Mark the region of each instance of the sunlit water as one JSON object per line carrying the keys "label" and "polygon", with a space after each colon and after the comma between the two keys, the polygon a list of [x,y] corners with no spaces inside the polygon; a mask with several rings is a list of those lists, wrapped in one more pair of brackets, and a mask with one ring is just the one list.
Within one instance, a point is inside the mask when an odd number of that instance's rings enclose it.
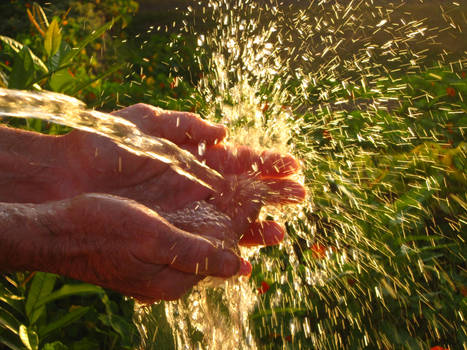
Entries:
{"label": "sunlit water", "polygon": [[[370,324],[386,310],[386,304],[393,299],[406,308],[408,295],[423,295],[423,287],[413,275],[424,272],[420,261],[412,261],[407,252],[406,271],[395,271],[378,256],[389,252],[383,238],[368,235],[367,222],[380,232],[405,229],[414,224],[411,218],[398,219],[390,205],[384,213],[391,221],[379,222],[375,214],[375,206],[360,195],[370,185],[385,202],[384,191],[376,187],[382,172],[366,173],[365,157],[375,155],[361,144],[384,148],[388,140],[376,123],[365,126],[356,134],[349,131],[349,111],[360,110],[366,121],[381,120],[380,111],[390,112],[400,107],[400,91],[407,87],[393,79],[393,91],[383,90],[384,83],[398,76],[421,70],[440,32],[455,34],[458,29],[446,10],[441,11],[446,21],[446,28],[430,28],[407,12],[402,1],[294,1],[280,4],[275,1],[215,0],[192,5],[188,10],[216,23],[209,33],[198,33],[199,55],[210,58],[198,89],[210,107],[206,114],[207,119],[224,123],[230,130],[230,141],[295,154],[302,162],[309,198],[301,205],[284,209],[268,208],[262,213],[287,222],[289,234],[277,249],[242,249],[241,253],[253,263],[258,279],[252,282],[244,278],[222,281],[204,281],[182,300],[138,309],[135,319],[143,337],[142,349],[159,349],[173,345],[178,349],[251,349],[262,348],[321,349],[400,348]],[[176,169],[213,186],[210,171],[192,171],[191,160],[165,159],[168,152],[164,149],[155,156],[145,147],[161,140],[147,141],[128,123],[99,114],[86,112],[85,120],[69,122],[72,113],[57,121],[55,113],[47,114],[47,119],[96,133],[96,122],[103,123],[103,135],[114,139],[132,152],[148,155],[175,165]],[[229,220],[204,203],[172,213],[161,213],[173,224],[183,226],[187,218],[203,215],[210,224],[227,229]],[[447,329],[463,322],[461,314],[452,320],[437,319],[425,325],[436,340],[441,338],[436,323]],[[409,142],[415,137],[411,130],[398,130],[394,144]],[[399,314],[408,333],[419,326],[416,320]],[[380,279],[367,284],[358,284],[359,275]],[[466,69],[466,61],[442,62]],[[170,326],[169,339],[164,339],[164,321]],[[391,171],[395,175],[408,169],[406,165]],[[435,179],[423,179],[429,186],[437,187]],[[356,92],[367,93],[364,98],[354,98]],[[350,338],[351,332],[359,332],[359,338]],[[271,285],[270,290],[260,284],[261,280]],[[317,129],[324,140],[315,140]],[[337,131],[339,138],[330,136],[330,131]],[[185,30],[192,32],[189,22]],[[36,110],[32,107],[24,116]]]}
{"label": "sunlit water", "polygon": [[[302,205],[280,210],[268,207],[264,212],[279,220],[286,221],[290,234],[276,250],[241,250],[259,272],[255,281],[241,280],[227,281],[213,289],[207,289],[202,284],[181,301],[163,303],[176,349],[251,349],[262,348],[321,349],[400,348],[383,333],[371,326],[372,318],[379,318],[389,299],[404,305],[407,295],[422,294],[423,288],[411,271],[418,263],[407,258],[407,277],[378,258],[387,247],[382,237],[371,237],[362,222],[372,223],[380,232],[387,232],[386,223],[376,221],[373,205],[360,195],[366,181],[377,183],[381,173],[367,175],[364,158],[375,154],[362,147],[363,143],[376,147],[397,146],[415,139],[410,130],[397,130],[398,139],[391,146],[377,124],[385,121],[379,115],[395,112],[401,105],[401,92],[408,86],[397,83],[397,76],[418,72],[424,69],[432,50],[437,48],[438,33],[460,34],[448,10],[440,7],[440,14],[446,21],[442,28],[429,28],[424,20],[416,19],[406,8],[403,1],[388,2],[367,0],[353,1],[229,1],[216,0],[192,4],[187,10],[199,20],[215,24],[208,32],[198,33],[199,55],[209,59],[208,67],[200,63],[204,76],[197,87],[209,106],[206,117],[229,126],[231,141],[255,147],[264,147],[296,155],[302,162],[309,198]],[[150,310],[144,308],[139,315],[145,333],[149,327],[156,338],[146,338],[145,349],[155,349],[163,343],[153,331],[159,326]],[[441,339],[437,322],[447,329],[463,323],[461,314],[456,320],[436,320],[425,325],[435,339]],[[349,128],[353,110],[361,111],[366,120],[376,120],[355,135]],[[409,316],[403,320],[407,334],[412,334],[419,322]],[[357,281],[360,276],[379,276],[380,280],[367,286]],[[466,61],[442,62],[465,70]],[[408,339],[406,345],[423,348],[429,345]],[[388,205],[385,216],[395,216],[393,209]],[[384,90],[384,84],[390,80],[394,89]],[[331,129],[346,141],[329,136]],[[408,218],[405,223],[408,229],[416,220]],[[262,280],[272,286],[270,290],[260,284]],[[186,32],[193,32],[190,23],[186,23]],[[408,285],[415,285],[419,290],[409,291]],[[402,166],[395,172],[404,172],[407,168]],[[404,230],[404,224],[392,230]],[[427,178],[429,186],[437,185]],[[453,107],[453,113],[463,113]],[[356,339],[351,333],[360,334]]]}
{"label": "sunlit water", "polygon": [[222,177],[219,173],[201,163],[190,153],[181,149],[171,142],[165,139],[147,135],[143,133],[131,122],[123,118],[94,110],[87,110],[82,102],[74,98],[61,94],[49,92],[37,92],[6,89],[0,88],[0,117],[35,118],[103,136],[112,140],[121,147],[135,154],[149,157],[167,164],[175,171],[181,175],[198,182],[204,186],[217,190]]}

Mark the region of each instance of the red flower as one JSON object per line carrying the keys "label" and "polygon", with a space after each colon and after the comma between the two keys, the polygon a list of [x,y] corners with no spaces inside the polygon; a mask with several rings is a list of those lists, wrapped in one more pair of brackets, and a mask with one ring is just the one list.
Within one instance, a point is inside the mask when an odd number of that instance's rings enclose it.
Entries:
{"label": "red flower", "polygon": [[292,341],[292,337],[293,336],[289,335],[285,337],[285,339],[287,342],[291,342]]}
{"label": "red flower", "polygon": [[173,89],[178,86],[178,79],[176,76],[170,84],[170,89]]}
{"label": "red flower", "polygon": [[270,289],[270,285],[265,281],[262,281],[261,283],[261,287],[258,288],[258,292],[260,295],[264,294]]}
{"label": "red flower", "polygon": [[6,66],[10,66],[10,62],[7,60],[6,59],[5,64]]}
{"label": "red flower", "polygon": [[467,75],[465,71],[464,70],[461,74],[462,79],[463,78],[466,78],[467,76]]}
{"label": "red flower", "polygon": [[324,129],[326,130],[323,130],[323,137],[329,140],[333,139],[332,138],[332,137],[328,130]]}
{"label": "red flower", "polygon": [[446,90],[446,91],[448,95],[453,97],[456,96],[456,90],[454,88],[450,87],[449,86]]}
{"label": "red flower", "polygon": [[316,243],[311,246],[312,254],[312,256],[316,259],[322,259],[326,257],[326,250],[327,250],[326,246],[323,245],[319,243]]}
{"label": "red flower", "polygon": [[162,81],[159,85],[161,89],[164,89],[165,87],[165,85]]}
{"label": "red flower", "polygon": [[94,100],[96,99],[96,95],[92,92],[89,92],[86,96],[88,100]]}
{"label": "red flower", "polygon": [[431,347],[430,350],[448,350],[450,349],[439,346],[433,346],[435,347]]}
{"label": "red flower", "polygon": [[264,113],[268,111],[269,107],[268,103],[264,103],[266,104],[262,107],[262,112]]}
{"label": "red flower", "polygon": [[467,287],[465,286],[461,286],[459,289],[461,294],[465,297],[467,297]]}

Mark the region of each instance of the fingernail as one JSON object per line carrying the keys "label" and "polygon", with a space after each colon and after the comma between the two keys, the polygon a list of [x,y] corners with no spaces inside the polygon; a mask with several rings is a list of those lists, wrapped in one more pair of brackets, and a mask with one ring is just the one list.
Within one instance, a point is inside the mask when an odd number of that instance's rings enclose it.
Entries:
{"label": "fingernail", "polygon": [[239,259],[241,259],[240,263],[240,267],[238,273],[236,274],[243,276],[250,276],[252,272],[252,265],[247,261],[242,258]]}

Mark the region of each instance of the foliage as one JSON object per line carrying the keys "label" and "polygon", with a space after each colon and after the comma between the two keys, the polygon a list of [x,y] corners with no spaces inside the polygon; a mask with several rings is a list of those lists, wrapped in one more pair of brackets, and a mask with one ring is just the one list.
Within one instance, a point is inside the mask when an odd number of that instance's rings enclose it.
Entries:
{"label": "foliage", "polygon": [[[300,89],[300,80],[288,81],[290,92],[309,99],[298,103],[309,108],[293,115],[294,133],[297,156],[304,160],[304,175],[313,201],[301,214],[301,219],[286,228],[294,244],[289,247],[268,247],[255,261],[251,282],[258,291],[260,300],[251,320],[258,343],[265,349],[290,348],[340,349],[381,348],[427,349],[433,347],[463,348],[467,342],[463,321],[467,310],[467,287],[465,237],[467,219],[465,126],[467,122],[467,85],[465,62],[455,66],[442,65],[405,76],[386,76],[370,88],[355,84],[340,88],[338,81],[322,81],[308,87],[305,95]],[[65,93],[82,99],[92,108],[110,110],[142,101],[169,109],[204,111],[207,105],[193,87],[203,74],[198,65],[195,39],[189,36],[153,34],[126,42],[128,26],[136,3],[117,0],[95,2],[65,1],[56,5],[44,7],[45,20],[36,4],[26,8],[27,1],[16,0],[8,8],[8,20],[1,24],[0,85],[20,89],[44,89]],[[103,289],[49,274],[37,273],[5,274],[0,281],[0,340],[11,349],[46,349],[133,348],[139,339],[133,322],[133,302]],[[152,333],[161,347],[173,345],[163,313],[163,307],[157,305]],[[33,120],[22,121],[8,119],[11,125],[53,134],[67,132],[66,128]],[[312,109],[316,105],[350,98],[355,102],[339,112]],[[393,102],[388,108],[363,108],[358,104],[380,99]],[[260,266],[268,258],[274,268],[266,272]],[[300,259],[291,261],[285,249],[292,249]],[[27,21],[27,8],[38,25]],[[264,108],[265,119],[272,112]],[[267,101],[268,87],[263,92]]]}
{"label": "foliage", "polygon": [[348,94],[358,101],[394,100],[399,102],[389,108],[357,108],[357,103],[340,112],[316,111],[306,113],[301,128],[294,137],[299,157],[306,161],[305,174],[313,204],[305,209],[303,218],[287,228],[300,261],[294,262],[278,247],[264,249],[258,264],[266,257],[273,260],[277,268],[264,273],[258,265],[252,275],[261,299],[252,320],[258,337],[265,348],[295,347],[337,349],[385,348],[426,349],[438,344],[454,349],[466,347],[467,336],[462,324],[465,316],[467,275],[465,271],[466,250],[465,243],[467,199],[465,191],[467,180],[465,130],[467,119],[467,80],[465,76],[465,64],[459,63],[457,69],[441,66],[403,77],[383,80],[370,92],[357,85],[339,89],[339,82],[322,82],[325,86],[312,86],[308,95],[318,99],[321,95],[319,90],[337,91],[326,100],[331,103]]}

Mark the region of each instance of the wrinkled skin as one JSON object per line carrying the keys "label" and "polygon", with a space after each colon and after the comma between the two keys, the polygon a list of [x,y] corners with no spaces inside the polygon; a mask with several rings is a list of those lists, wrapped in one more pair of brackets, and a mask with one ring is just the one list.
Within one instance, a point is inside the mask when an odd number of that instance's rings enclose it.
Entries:
{"label": "wrinkled skin", "polygon": [[[231,231],[235,236],[230,238],[245,245],[270,244],[278,243],[283,238],[284,230],[279,224],[269,221],[263,223],[256,220],[262,206],[266,204],[285,204],[301,202],[305,195],[305,190],[299,183],[286,178],[298,170],[298,164],[293,157],[269,151],[257,152],[245,146],[230,146],[220,143],[227,133],[222,126],[210,124],[190,113],[163,111],[148,105],[138,104],[114,113],[133,122],[145,133],[165,138],[190,151],[196,155],[199,143],[206,142],[206,151],[200,159],[224,176],[225,181],[222,185],[224,191],[216,193],[199,184],[173,172],[166,164],[146,158],[136,156],[118,147],[104,138],[77,131],[68,135],[70,148],[70,159],[78,160],[79,168],[74,172],[79,178],[79,186],[82,193],[93,192],[109,193],[134,200],[150,208],[159,209],[167,213],[177,211],[196,201],[209,201],[220,211],[231,218]],[[205,232],[205,234],[221,239],[228,239],[220,232]],[[184,229],[193,232],[186,225]]]}
{"label": "wrinkled skin", "polygon": [[210,241],[176,228],[156,213],[134,201],[104,194],[83,194],[70,199],[46,203],[39,206],[41,221],[48,228],[45,239],[35,236],[27,245],[32,243],[31,256],[35,255],[36,269],[62,274],[77,279],[103,286],[137,298],[142,302],[150,303],[156,300],[173,300],[178,298],[199,281],[208,275],[226,278],[238,274],[240,268],[239,264],[245,264],[232,252]]}
{"label": "wrinkled skin", "polygon": [[[38,205],[37,212],[45,231],[32,239],[29,254],[35,259],[28,265],[40,270],[58,273],[113,289],[147,303],[162,299],[168,300],[177,299],[205,276],[230,277],[237,274],[248,275],[252,267],[231,251],[238,244],[249,246],[278,244],[284,237],[284,227],[273,221],[258,222],[259,211],[265,204],[288,204],[301,202],[306,194],[303,186],[287,177],[298,171],[298,163],[293,157],[269,151],[259,152],[244,146],[229,146],[222,143],[227,131],[221,126],[208,123],[190,113],[164,111],[147,105],[138,104],[114,113],[135,123],[140,130],[147,134],[165,138],[196,155],[210,167],[218,171],[224,178],[219,185],[224,190],[215,192],[174,172],[169,166],[158,161],[129,153],[103,137],[79,131],[74,131],[60,138],[60,147],[64,147],[68,164],[65,178],[60,185],[68,188],[66,197]],[[220,220],[200,220],[202,210],[207,208]],[[206,144],[206,151],[200,156],[197,151],[199,142]],[[187,208],[193,209],[193,216],[182,215]]]}

